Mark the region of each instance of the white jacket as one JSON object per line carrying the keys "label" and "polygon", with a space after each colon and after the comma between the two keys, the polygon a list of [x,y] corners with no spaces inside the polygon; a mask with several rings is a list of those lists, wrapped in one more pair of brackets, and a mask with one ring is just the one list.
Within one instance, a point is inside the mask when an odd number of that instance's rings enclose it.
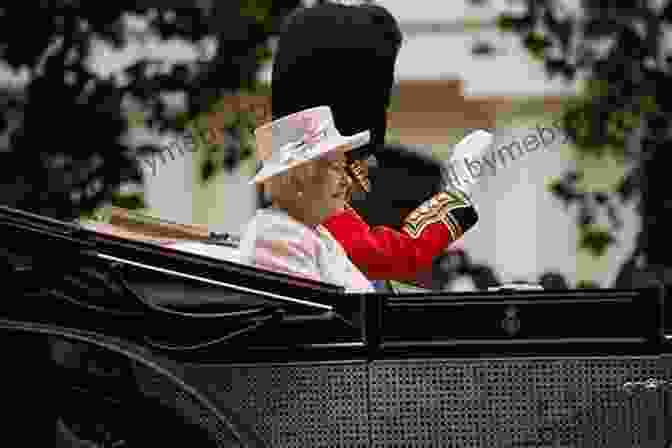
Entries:
{"label": "white jacket", "polygon": [[375,292],[372,284],[350,260],[342,247],[323,226],[309,227],[293,219],[284,211],[273,208],[260,209],[249,223],[243,235],[240,245],[240,261],[260,268],[296,275],[344,287],[347,292]]}

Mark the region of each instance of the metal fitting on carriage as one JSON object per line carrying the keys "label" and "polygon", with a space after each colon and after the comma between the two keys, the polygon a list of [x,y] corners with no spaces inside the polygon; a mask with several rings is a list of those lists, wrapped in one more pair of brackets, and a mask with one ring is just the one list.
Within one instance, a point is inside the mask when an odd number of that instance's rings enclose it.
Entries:
{"label": "metal fitting on carriage", "polygon": [[622,385],[622,389],[627,393],[632,394],[638,392],[655,391],[661,388],[667,389],[670,385],[669,381],[650,378],[644,381],[637,381],[627,382]]}

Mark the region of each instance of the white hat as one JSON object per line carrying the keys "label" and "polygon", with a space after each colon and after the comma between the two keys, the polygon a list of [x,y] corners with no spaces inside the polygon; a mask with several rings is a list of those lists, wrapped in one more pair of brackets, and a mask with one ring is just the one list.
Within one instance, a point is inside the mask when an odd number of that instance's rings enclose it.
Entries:
{"label": "white hat", "polygon": [[263,162],[262,168],[249,184],[259,183],[273,176],[334,151],[346,152],[360,147],[370,142],[370,131],[364,131],[351,136],[342,136],[336,128],[330,106],[320,106],[301,111],[281,118],[258,128],[255,131],[257,158]]}

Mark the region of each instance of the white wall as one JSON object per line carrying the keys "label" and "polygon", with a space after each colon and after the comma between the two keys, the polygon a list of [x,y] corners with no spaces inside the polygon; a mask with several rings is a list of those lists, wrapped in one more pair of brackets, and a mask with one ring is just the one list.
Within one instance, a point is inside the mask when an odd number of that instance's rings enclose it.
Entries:
{"label": "white wall", "polygon": [[[511,96],[520,95],[552,95],[575,92],[576,83],[566,83],[559,79],[548,79],[541,63],[533,60],[521,45],[517,36],[492,29],[488,29],[477,33],[445,34],[418,34],[407,38],[399,54],[396,69],[396,79],[464,79],[465,95],[472,96],[503,95]],[[496,55],[484,57],[474,57],[471,53],[472,44],[480,39],[491,43],[499,50]]]}
{"label": "white wall", "polygon": [[[396,68],[397,79],[418,79],[457,78],[465,81],[465,94],[474,96],[489,95],[537,95],[566,93],[575,91],[575,83],[567,84],[559,79],[548,79],[541,63],[532,59],[520,42],[520,38],[517,34],[499,32],[496,28],[488,27],[477,28],[469,27],[463,33],[406,35]],[[449,22],[472,21],[493,22],[501,12],[509,11],[515,12],[519,3],[508,0],[486,0],[485,6],[472,6],[469,1],[419,0],[380,0],[380,4],[388,8],[402,24],[406,22]],[[484,57],[474,57],[471,53],[472,44],[479,41],[489,42],[497,49],[496,55]],[[570,10],[576,10],[579,0],[563,0]]]}
{"label": "white wall", "polygon": [[[253,167],[249,160],[232,173],[221,171],[205,185],[198,183],[194,186],[193,205],[193,222],[207,224],[215,231],[241,234],[246,224],[256,211],[256,188],[248,183],[253,174]],[[200,178],[198,162],[194,167],[194,179]]]}
{"label": "white wall", "polygon": [[[493,19],[499,12],[506,11],[516,12],[524,2],[507,0],[485,0],[483,6],[474,6],[467,0],[457,0],[453,1],[441,0],[376,0],[377,3],[385,7],[394,15],[403,21],[435,21],[448,18],[461,19],[466,18]],[[569,10],[575,11],[580,4],[580,0],[560,0],[555,3],[560,3]]]}
{"label": "white wall", "polygon": [[[188,223],[193,221],[193,201],[192,194],[194,187],[194,169],[193,154],[189,151],[171,150],[142,159],[140,164],[143,170],[145,199],[152,213],[169,220]],[[132,133],[137,141],[144,141],[151,139],[159,144],[161,140],[141,131],[137,131]],[[172,138],[166,137],[163,142],[167,142]]]}

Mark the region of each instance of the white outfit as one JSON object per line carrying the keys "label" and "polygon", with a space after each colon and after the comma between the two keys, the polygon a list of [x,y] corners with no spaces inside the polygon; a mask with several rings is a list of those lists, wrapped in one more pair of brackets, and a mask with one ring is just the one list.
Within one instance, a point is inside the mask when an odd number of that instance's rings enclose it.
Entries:
{"label": "white outfit", "polygon": [[350,260],[342,247],[322,225],[312,228],[297,221],[282,210],[274,208],[260,209],[247,226],[240,244],[240,261],[260,268],[296,275],[344,287],[347,292],[375,292],[371,283]]}

